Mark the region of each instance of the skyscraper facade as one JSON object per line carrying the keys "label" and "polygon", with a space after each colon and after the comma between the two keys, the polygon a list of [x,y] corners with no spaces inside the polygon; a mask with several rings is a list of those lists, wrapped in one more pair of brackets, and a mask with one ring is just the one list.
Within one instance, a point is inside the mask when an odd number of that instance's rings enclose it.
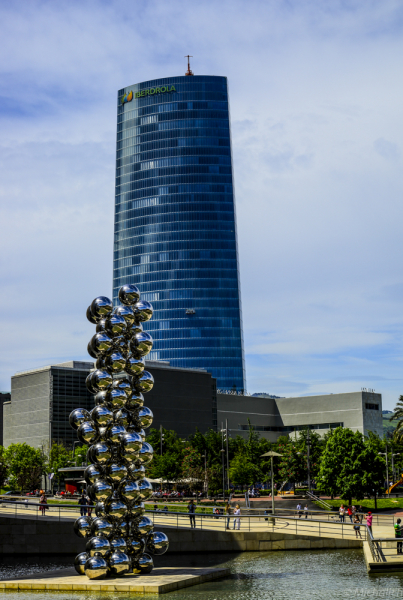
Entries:
{"label": "skyscraper facade", "polygon": [[236,226],[233,183],[227,78],[223,77],[194,75],[146,81],[120,90],[118,96],[113,292],[115,304],[119,287],[127,282],[138,285],[142,298],[154,304],[154,318],[143,326],[153,336],[154,344],[150,359],[169,361],[172,366],[207,369],[217,380],[218,389],[245,390],[245,379]]}

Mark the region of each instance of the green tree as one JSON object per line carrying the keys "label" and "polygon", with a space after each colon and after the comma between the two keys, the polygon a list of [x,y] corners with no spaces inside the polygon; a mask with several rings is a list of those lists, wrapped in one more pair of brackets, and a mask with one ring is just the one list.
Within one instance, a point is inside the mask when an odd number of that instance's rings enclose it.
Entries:
{"label": "green tree", "polygon": [[299,445],[288,438],[285,444],[278,444],[278,452],[282,455],[279,460],[278,471],[278,475],[282,483],[283,482],[291,482],[294,486],[298,482],[305,481],[307,477],[307,464],[306,457],[300,449]]}
{"label": "green tree", "polygon": [[89,447],[85,445],[79,446],[75,446],[74,456],[72,451],[70,454],[70,464],[78,465],[76,466],[81,466],[87,462],[87,454]]}
{"label": "green tree", "polygon": [[9,469],[6,458],[5,453],[5,448],[2,446],[0,446],[0,489],[4,486],[9,474]]}
{"label": "green tree", "polygon": [[328,436],[322,456],[318,480],[319,488],[333,496],[339,495],[351,504],[353,497],[360,501],[367,495],[372,495],[376,497],[382,477],[383,460],[378,455],[375,442],[372,438],[364,441],[362,434],[358,431],[354,432],[350,429],[339,427],[331,432]]}
{"label": "green tree", "polygon": [[257,464],[252,461],[249,456],[243,453],[238,453],[233,459],[230,464],[229,475],[230,473],[230,478],[233,483],[241,486],[243,491],[244,485],[249,486],[260,479],[260,470]]}
{"label": "green tree", "polygon": [[22,444],[11,444],[5,451],[4,456],[9,468],[11,485],[22,491],[27,490],[32,490],[41,486],[41,478],[45,471],[45,458],[40,449],[36,449],[23,442]]}
{"label": "green tree", "polygon": [[205,474],[202,461],[202,455],[194,448],[190,446],[184,447],[184,455],[182,461],[182,477],[188,481],[189,487],[194,488],[202,488],[205,477]]}
{"label": "green tree", "polygon": [[64,477],[59,473],[59,469],[67,467],[71,463],[72,455],[71,451],[67,450],[63,444],[58,444],[54,442],[51,447],[49,455],[48,464],[48,470],[50,474],[54,474],[51,480],[51,488],[53,493],[54,482],[57,480],[60,481]]}
{"label": "green tree", "polygon": [[397,420],[398,422],[393,434],[393,438],[398,441],[403,442],[403,395],[400,395],[392,415],[389,420],[390,421]]}

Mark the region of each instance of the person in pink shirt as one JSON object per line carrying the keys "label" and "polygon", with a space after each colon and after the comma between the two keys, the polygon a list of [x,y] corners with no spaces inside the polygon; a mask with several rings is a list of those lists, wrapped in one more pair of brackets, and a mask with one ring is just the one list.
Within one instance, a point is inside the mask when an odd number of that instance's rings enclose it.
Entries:
{"label": "person in pink shirt", "polygon": [[365,515],[366,521],[366,523],[372,535],[372,522],[373,516],[371,512],[372,511],[367,511],[369,512]]}

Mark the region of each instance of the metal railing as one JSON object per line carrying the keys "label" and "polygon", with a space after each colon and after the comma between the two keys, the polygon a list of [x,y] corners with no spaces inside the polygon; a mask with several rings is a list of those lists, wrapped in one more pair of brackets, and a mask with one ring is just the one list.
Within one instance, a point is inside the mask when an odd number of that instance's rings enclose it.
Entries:
{"label": "metal railing", "polygon": [[371,530],[367,525],[367,539],[374,562],[393,562],[394,558],[400,556],[399,562],[403,562],[403,553],[399,553],[399,548],[403,552],[403,538],[389,537],[374,537]]}
{"label": "metal railing", "polygon": [[311,492],[310,491],[306,491],[306,496],[311,500],[318,502],[322,505],[329,510],[332,510],[332,508],[329,504],[319,497],[315,495]]}

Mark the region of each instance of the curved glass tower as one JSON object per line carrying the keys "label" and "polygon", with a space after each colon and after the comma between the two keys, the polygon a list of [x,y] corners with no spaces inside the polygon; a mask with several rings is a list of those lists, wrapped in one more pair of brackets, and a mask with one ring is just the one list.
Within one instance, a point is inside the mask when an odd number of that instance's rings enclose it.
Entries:
{"label": "curved glass tower", "polygon": [[227,78],[212,76],[183,76],[146,81],[118,91],[114,265],[114,303],[118,303],[117,292],[122,283],[133,283],[139,286],[142,298],[154,304],[154,318],[143,327],[153,335],[154,345],[150,359],[169,361],[173,367],[205,368],[216,377],[218,389],[245,390],[245,382],[236,226],[234,201]]}

